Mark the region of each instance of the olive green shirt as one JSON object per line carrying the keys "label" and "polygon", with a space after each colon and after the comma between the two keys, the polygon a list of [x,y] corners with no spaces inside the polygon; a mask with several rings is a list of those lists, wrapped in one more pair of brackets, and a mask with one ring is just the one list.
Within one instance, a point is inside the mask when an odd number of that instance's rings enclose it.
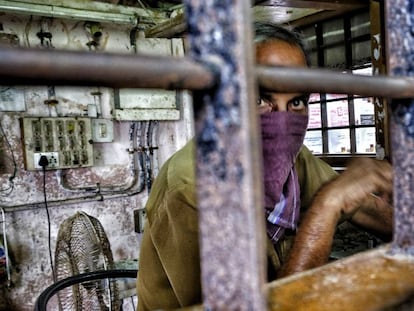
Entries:
{"label": "olive green shirt", "polygon": [[[200,261],[199,255],[198,222],[196,201],[195,170],[195,145],[192,139],[187,145],[173,155],[162,167],[154,183],[146,206],[147,220],[140,249],[139,268],[137,283],[138,299],[138,311],[183,307],[201,303]],[[310,204],[313,196],[323,183],[336,176],[336,172],[327,164],[313,155],[304,145],[296,159],[296,165],[301,191],[301,206],[304,211]],[[277,271],[290,245],[285,241],[281,241],[275,250],[270,242],[267,248],[269,263]]]}

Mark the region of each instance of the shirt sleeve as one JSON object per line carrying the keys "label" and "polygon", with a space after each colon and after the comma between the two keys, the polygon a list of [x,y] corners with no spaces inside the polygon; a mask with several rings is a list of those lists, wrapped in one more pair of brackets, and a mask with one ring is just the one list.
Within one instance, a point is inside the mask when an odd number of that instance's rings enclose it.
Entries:
{"label": "shirt sleeve", "polygon": [[198,213],[196,207],[193,162],[192,157],[192,148],[185,148],[170,159],[163,167],[153,185],[150,196],[146,206],[147,212],[147,223],[145,227],[140,253],[138,279],[139,310],[149,310],[169,308],[177,308],[201,303],[200,261],[198,235]]}
{"label": "shirt sleeve", "polygon": [[301,196],[301,207],[303,211],[309,207],[314,196],[321,186],[331,179],[335,178],[338,174],[332,167],[322,160],[313,155],[307,147],[303,145],[301,148],[296,160],[295,166],[297,171],[299,181]]}

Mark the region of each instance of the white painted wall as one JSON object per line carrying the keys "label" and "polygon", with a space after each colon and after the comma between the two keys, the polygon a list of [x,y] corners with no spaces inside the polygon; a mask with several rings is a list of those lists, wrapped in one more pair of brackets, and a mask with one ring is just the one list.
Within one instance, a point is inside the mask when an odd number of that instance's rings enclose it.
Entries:
{"label": "white painted wall", "polygon": [[[5,135],[0,131],[0,186],[0,207],[4,208],[9,252],[12,263],[11,275],[13,284],[12,288],[6,288],[5,282],[0,281],[0,310],[32,310],[35,300],[42,290],[53,282],[49,261],[48,226],[46,211],[43,202],[43,173],[38,171],[25,171],[24,154],[19,118],[35,116],[43,117],[56,116],[86,116],[88,105],[99,102],[91,93],[99,90],[102,94],[100,101],[101,117],[111,120],[114,106],[113,90],[108,88],[78,87],[56,87],[55,91],[58,104],[55,109],[43,104],[48,97],[48,90],[46,86],[35,87],[27,86],[23,88],[24,100],[24,111],[7,111],[0,109],[0,121]],[[46,187],[51,223],[51,249],[54,254],[57,234],[61,223],[78,211],[82,211],[98,219],[102,224],[109,239],[114,257],[116,261],[137,258],[141,235],[134,232],[133,211],[144,207],[148,195],[146,187],[139,193],[135,193],[134,173],[132,169],[133,157],[127,150],[131,148],[130,133],[131,121],[114,121],[114,141],[110,143],[99,143],[93,145],[95,161],[94,167],[50,171],[46,172]],[[40,40],[36,34],[45,26],[52,35],[52,40],[47,42],[50,48],[77,50],[89,50],[87,44],[91,39],[84,27],[84,23],[70,20],[44,20],[40,18],[20,15],[0,15],[0,22],[3,26],[3,32],[18,35],[20,46],[27,47],[41,47]],[[156,165],[161,166],[171,154],[186,143],[193,134],[191,100],[189,94],[180,94],[181,119],[177,121],[159,121],[158,146]],[[102,24],[102,36],[98,50],[112,52],[133,53],[130,43],[130,29],[112,24]],[[86,191],[87,186],[94,188],[99,181],[104,198],[102,202],[96,198],[88,199],[96,190]],[[13,156],[17,170],[16,176],[10,181],[14,169]]]}

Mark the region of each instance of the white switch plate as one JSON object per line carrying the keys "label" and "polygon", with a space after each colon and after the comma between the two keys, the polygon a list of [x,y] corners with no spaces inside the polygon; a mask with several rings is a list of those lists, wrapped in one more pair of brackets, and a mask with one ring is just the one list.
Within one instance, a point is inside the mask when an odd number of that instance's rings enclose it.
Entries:
{"label": "white switch plate", "polygon": [[54,169],[58,167],[59,167],[59,156],[58,152],[44,152],[40,153],[34,153],[34,161],[33,165],[35,169],[43,169],[43,167],[39,165],[39,162],[42,155],[46,156],[48,160],[48,165],[44,168],[47,169]]}
{"label": "white switch plate", "polygon": [[58,169],[69,168],[88,167],[93,165],[93,155],[92,136],[91,119],[79,117],[23,117],[21,121],[25,155],[25,166],[26,170],[37,170],[42,169],[38,164],[39,160],[42,155],[46,155],[50,163],[46,169]]}
{"label": "white switch plate", "polygon": [[92,119],[92,138],[93,142],[113,142],[114,138],[114,136],[113,121],[105,119]]}

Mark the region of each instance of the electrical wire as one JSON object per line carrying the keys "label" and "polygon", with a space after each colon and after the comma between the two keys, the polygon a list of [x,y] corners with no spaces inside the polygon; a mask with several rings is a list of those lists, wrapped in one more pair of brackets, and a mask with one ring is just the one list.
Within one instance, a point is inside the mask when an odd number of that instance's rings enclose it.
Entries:
{"label": "electrical wire", "polygon": [[136,307],[134,301],[134,297],[132,296],[129,298],[131,299],[131,303],[134,311],[135,309],[136,311]]}
{"label": "electrical wire", "polygon": [[145,131],[144,136],[145,134],[145,140],[144,151],[143,155],[145,159],[145,163],[146,179],[147,192],[150,193],[152,185],[152,167],[151,163],[150,146],[150,131],[151,121],[147,121],[149,122],[146,122]]}
{"label": "electrical wire", "polygon": [[158,158],[158,135],[159,121],[155,120],[156,121],[151,121],[153,122],[153,126],[151,128],[150,136],[151,142],[150,147],[151,145],[150,153],[151,153],[152,173],[152,177],[153,179],[157,176],[159,171]]}
{"label": "electrical wire", "polygon": [[149,11],[147,6],[140,0],[137,0],[137,2],[141,7],[141,8],[145,10],[148,15],[148,18],[151,19],[151,20],[154,24],[155,26],[156,23],[152,17],[152,15],[150,11]]}
{"label": "electrical wire", "polygon": [[48,245],[49,255],[50,265],[54,282],[58,281],[57,280],[57,279],[53,263],[52,253],[51,246],[51,224],[49,211],[47,202],[46,189],[46,165],[42,165],[43,169],[43,188],[44,200],[45,208],[47,216],[48,228]]}
{"label": "electrical wire", "polygon": [[[1,121],[0,123],[0,130],[3,136],[9,150],[13,164],[14,169],[12,174],[9,178],[9,183],[10,183],[9,187],[3,189],[2,187],[0,190],[0,192],[3,193],[3,196],[6,196],[10,194],[14,189],[14,183],[13,181],[17,174],[17,164],[14,153],[12,149],[11,145],[8,139],[2,126]],[[4,192],[7,192],[5,195]]]}
{"label": "electrical wire", "polygon": [[5,252],[6,264],[7,282],[7,286],[10,287],[11,287],[12,283],[11,281],[10,264],[8,250],[8,246],[6,228],[6,222],[4,209],[0,207],[2,215],[2,224],[3,230],[4,248]]}

